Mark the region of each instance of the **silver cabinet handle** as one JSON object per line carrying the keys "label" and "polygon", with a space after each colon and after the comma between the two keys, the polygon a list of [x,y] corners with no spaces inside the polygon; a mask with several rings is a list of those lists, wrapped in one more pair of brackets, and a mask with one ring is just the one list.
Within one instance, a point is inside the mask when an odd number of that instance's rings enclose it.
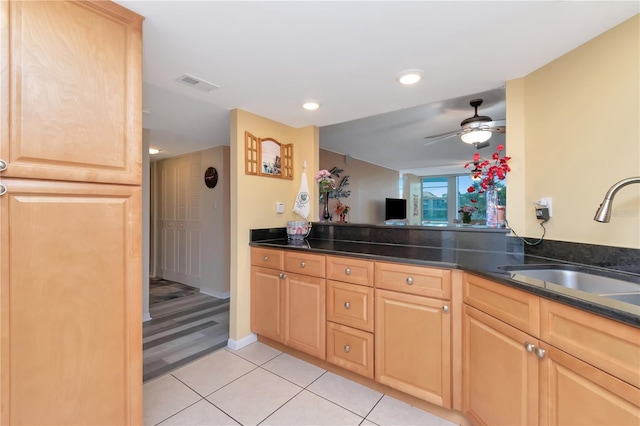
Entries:
{"label": "silver cabinet handle", "polygon": [[535,351],[536,356],[540,359],[542,359],[544,358],[546,354],[546,350],[543,349],[539,347],[535,347],[534,351]]}
{"label": "silver cabinet handle", "polygon": [[535,345],[532,344],[528,342],[525,342],[524,345],[525,350],[528,352],[533,352],[535,348],[536,349]]}
{"label": "silver cabinet handle", "polygon": [[344,305],[345,309],[350,309],[350,304],[349,302],[345,302]]}
{"label": "silver cabinet handle", "polygon": [[351,272],[350,268],[346,268],[345,270],[345,274],[348,275],[352,274],[351,273]]}
{"label": "silver cabinet handle", "polygon": [[269,257],[268,256],[264,256],[263,259],[266,263],[269,259]]}
{"label": "silver cabinet handle", "polygon": [[7,191],[7,189],[5,185],[1,184],[0,185],[0,196],[4,195]]}
{"label": "silver cabinet handle", "polygon": [[349,345],[345,345],[344,347],[344,351],[347,353],[350,352],[350,347]]}
{"label": "silver cabinet handle", "polygon": [[2,171],[6,170],[8,166],[6,162],[5,161],[0,159],[0,171]]}
{"label": "silver cabinet handle", "polygon": [[282,273],[279,273],[279,278],[284,279],[286,278],[286,274]]}
{"label": "silver cabinet handle", "polygon": [[413,278],[411,277],[407,277],[406,282],[408,285],[412,285],[413,283]]}
{"label": "silver cabinet handle", "polygon": [[305,262],[303,261],[300,262],[300,267],[303,268],[306,266]]}
{"label": "silver cabinet handle", "polygon": [[442,308],[442,309],[444,313],[448,313],[449,311],[449,307],[448,305],[444,305]]}

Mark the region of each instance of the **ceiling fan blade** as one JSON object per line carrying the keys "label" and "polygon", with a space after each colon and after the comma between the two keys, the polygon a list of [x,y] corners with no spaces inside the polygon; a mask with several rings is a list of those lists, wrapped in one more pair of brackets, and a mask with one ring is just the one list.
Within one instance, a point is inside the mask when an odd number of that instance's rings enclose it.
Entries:
{"label": "ceiling fan blade", "polygon": [[462,133],[461,132],[460,130],[453,130],[455,131],[450,131],[438,134],[426,136],[425,139],[428,139],[446,137],[458,134]]}
{"label": "ceiling fan blade", "polygon": [[487,141],[483,142],[478,142],[473,144],[476,150],[481,149],[487,147],[491,145],[490,141]]}
{"label": "ceiling fan blade", "polygon": [[[438,142],[440,142],[455,136],[457,136],[462,132],[453,132],[455,133],[450,133],[442,135],[431,140],[426,142],[423,146],[428,146]],[[432,137],[427,137],[430,138]]]}

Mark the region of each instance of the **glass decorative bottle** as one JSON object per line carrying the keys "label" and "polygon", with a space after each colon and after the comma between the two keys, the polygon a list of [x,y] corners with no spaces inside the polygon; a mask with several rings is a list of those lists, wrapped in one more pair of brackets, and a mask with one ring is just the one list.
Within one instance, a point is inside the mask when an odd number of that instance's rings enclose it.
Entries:
{"label": "glass decorative bottle", "polygon": [[324,205],[323,215],[322,217],[324,222],[329,222],[331,219],[331,215],[329,209],[329,193],[328,191],[323,193]]}
{"label": "glass decorative bottle", "polygon": [[485,191],[486,201],[486,226],[492,228],[498,227],[498,206],[499,204],[497,191],[493,188],[490,188]]}

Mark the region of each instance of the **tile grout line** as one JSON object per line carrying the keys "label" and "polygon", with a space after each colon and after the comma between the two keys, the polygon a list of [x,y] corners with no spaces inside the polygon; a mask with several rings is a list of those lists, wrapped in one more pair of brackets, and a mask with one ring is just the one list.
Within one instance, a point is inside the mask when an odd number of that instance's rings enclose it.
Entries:
{"label": "tile grout line", "polygon": [[165,421],[171,418],[185,410],[191,407],[204,399],[205,398],[200,398],[200,399],[187,406],[173,414],[163,419],[157,423],[154,423],[154,426],[156,426]]}

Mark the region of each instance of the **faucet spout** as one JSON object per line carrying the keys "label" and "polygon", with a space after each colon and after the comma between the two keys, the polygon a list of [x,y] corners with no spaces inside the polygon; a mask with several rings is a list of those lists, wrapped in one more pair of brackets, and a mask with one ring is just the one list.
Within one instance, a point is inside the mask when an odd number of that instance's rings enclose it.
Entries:
{"label": "faucet spout", "polygon": [[618,190],[627,185],[631,184],[636,183],[640,184],[640,177],[632,177],[630,178],[624,179],[614,184],[607,192],[603,201],[598,209],[594,218],[594,220],[599,222],[606,223],[610,221],[612,202],[614,197]]}

